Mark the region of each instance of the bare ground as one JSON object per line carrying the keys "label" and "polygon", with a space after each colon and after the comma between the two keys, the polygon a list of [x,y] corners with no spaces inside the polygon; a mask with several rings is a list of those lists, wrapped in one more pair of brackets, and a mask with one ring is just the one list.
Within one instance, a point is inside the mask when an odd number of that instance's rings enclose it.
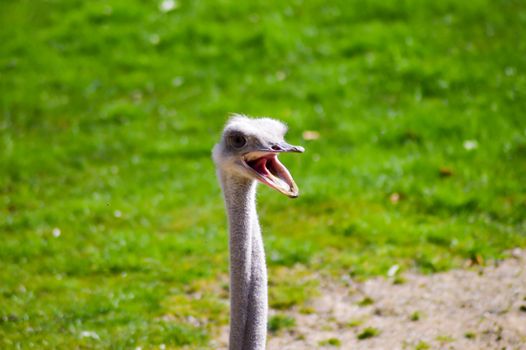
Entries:
{"label": "bare ground", "polygon": [[[309,313],[292,310],[287,313],[296,319],[296,324],[293,329],[269,336],[268,349],[290,350],[295,349],[380,349],[384,350],[407,349],[460,349],[464,350],[495,349],[526,349],[526,250],[515,249],[508,260],[493,263],[489,266],[457,270],[431,275],[412,273],[404,274],[404,283],[394,284],[392,278],[377,278],[361,283],[351,280],[341,282],[325,281],[320,284],[321,295],[310,302]],[[226,329],[219,342],[225,347]],[[360,340],[360,337],[371,336]]]}
{"label": "bare ground", "polygon": [[[404,283],[395,285],[391,279],[375,278],[362,283],[356,283],[351,280],[344,284],[332,282],[321,287],[323,295],[312,301],[313,312],[309,314],[292,313],[296,320],[295,330],[270,338],[268,349],[309,349],[338,346],[348,349],[526,349],[526,251],[514,250],[512,258],[484,268],[458,270],[432,275],[406,274]],[[377,336],[370,330],[372,337],[360,340],[359,335],[365,336],[367,328],[378,330]]]}

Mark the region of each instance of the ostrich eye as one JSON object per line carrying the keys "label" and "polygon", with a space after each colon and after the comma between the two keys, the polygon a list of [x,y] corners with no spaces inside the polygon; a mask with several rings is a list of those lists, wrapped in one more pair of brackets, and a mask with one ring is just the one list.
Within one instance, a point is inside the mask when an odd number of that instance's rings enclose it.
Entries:
{"label": "ostrich eye", "polygon": [[239,134],[235,134],[230,137],[230,141],[231,145],[235,148],[240,148],[246,145],[247,141],[245,137],[244,136]]}

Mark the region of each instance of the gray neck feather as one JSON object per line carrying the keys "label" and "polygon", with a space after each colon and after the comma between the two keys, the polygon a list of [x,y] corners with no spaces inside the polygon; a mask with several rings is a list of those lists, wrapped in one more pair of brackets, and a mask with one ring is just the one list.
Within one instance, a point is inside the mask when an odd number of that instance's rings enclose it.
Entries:
{"label": "gray neck feather", "polygon": [[264,350],[266,343],[267,315],[268,304],[267,299],[267,275],[263,243],[257,215],[255,199],[256,195],[256,181],[233,176],[220,172],[218,174],[222,186],[228,217],[229,226],[230,270],[230,350]]}

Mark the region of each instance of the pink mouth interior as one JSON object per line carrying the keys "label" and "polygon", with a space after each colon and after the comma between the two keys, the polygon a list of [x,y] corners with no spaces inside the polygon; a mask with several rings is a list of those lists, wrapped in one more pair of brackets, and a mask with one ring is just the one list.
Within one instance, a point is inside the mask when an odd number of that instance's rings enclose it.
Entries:
{"label": "pink mouth interior", "polygon": [[270,175],[271,171],[267,168],[270,167],[272,168],[272,162],[274,158],[275,160],[275,155],[270,155],[272,156],[266,156],[249,161],[247,161],[247,164],[251,167],[258,173],[261,175],[266,176]]}
{"label": "pink mouth interior", "polygon": [[246,164],[261,176],[260,181],[278,190],[287,192],[291,194],[297,194],[297,188],[289,172],[283,164],[278,159],[276,153],[269,153],[271,154],[264,155],[258,158],[250,160],[246,160]]}

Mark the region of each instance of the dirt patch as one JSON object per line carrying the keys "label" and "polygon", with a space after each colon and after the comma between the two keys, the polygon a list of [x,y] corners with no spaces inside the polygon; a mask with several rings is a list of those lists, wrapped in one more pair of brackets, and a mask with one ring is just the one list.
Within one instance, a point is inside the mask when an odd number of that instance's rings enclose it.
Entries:
{"label": "dirt patch", "polygon": [[[508,260],[493,263],[489,266],[457,270],[431,275],[424,275],[413,273],[404,274],[402,278],[374,278],[362,283],[349,279],[340,282],[323,281],[320,288],[321,295],[299,310],[290,310],[287,314],[296,320],[296,326],[290,330],[269,336],[268,350],[317,349],[380,349],[385,350],[408,349],[449,349],[476,350],[487,349],[526,350],[526,250],[515,249]],[[225,327],[216,348],[226,348],[227,331]]]}
{"label": "dirt patch", "polygon": [[321,348],[362,349],[477,349],[526,349],[526,251],[515,249],[511,258],[488,266],[447,272],[428,276],[412,273],[403,275],[405,282],[396,284],[393,278],[375,278],[359,284],[351,279],[340,283],[324,283],[320,289],[322,295],[312,301],[307,315],[294,310],[288,313],[297,320],[293,330],[269,337],[268,349],[314,349]]}

